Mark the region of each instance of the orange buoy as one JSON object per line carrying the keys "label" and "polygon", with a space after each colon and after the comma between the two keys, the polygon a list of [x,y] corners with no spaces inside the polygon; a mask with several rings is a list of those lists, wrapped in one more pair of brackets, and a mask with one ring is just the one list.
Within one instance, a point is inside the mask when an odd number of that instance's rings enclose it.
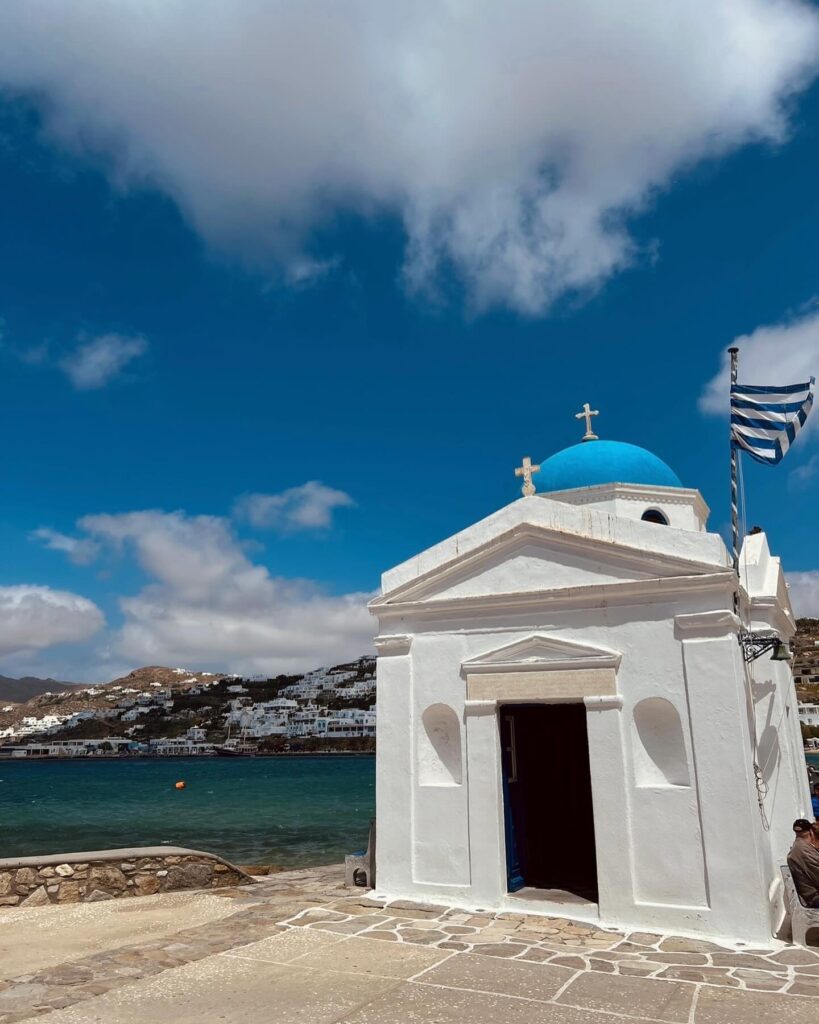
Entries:
{"label": "orange buoy", "polygon": [[185,789],[186,785],[185,781],[180,780],[175,783],[175,788],[178,790]]}

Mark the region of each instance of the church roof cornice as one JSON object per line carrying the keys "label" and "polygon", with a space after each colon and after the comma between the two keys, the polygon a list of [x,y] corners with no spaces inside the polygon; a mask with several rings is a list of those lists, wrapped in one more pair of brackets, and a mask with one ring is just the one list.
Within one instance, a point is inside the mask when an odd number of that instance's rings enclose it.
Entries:
{"label": "church roof cornice", "polygon": [[588,608],[652,603],[662,600],[673,602],[677,598],[699,594],[714,593],[722,595],[728,600],[736,588],[736,578],[731,569],[685,576],[660,577],[631,581],[602,583],[552,589],[498,594],[462,596],[415,600],[381,596],[370,603],[369,610],[383,621],[395,616],[413,615],[424,618],[433,617],[437,619],[461,616],[466,613],[483,616],[505,613],[548,609],[552,611],[581,607]]}

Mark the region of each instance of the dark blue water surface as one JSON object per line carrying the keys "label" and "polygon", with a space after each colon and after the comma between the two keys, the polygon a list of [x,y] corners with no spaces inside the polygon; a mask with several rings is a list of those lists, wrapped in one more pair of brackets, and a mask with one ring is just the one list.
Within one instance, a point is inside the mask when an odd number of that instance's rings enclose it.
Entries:
{"label": "dark blue water surface", "polygon": [[[258,758],[192,758],[0,763],[0,857],[164,844],[210,851],[239,862],[279,864],[289,866],[338,862],[345,854],[366,845],[368,823],[375,810],[374,757],[299,756]],[[174,788],[178,779],[187,782],[184,791]]]}

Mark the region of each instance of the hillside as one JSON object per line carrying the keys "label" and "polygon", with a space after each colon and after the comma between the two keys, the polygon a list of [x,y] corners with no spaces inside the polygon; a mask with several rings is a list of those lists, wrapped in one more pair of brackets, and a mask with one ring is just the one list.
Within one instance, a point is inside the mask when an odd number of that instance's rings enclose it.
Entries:
{"label": "hillside", "polygon": [[74,688],[79,685],[55,680],[50,678],[43,679],[29,676],[20,678],[14,678],[0,675],[0,704],[17,703],[23,703],[49,691],[55,693]]}
{"label": "hillside", "polygon": [[50,680],[38,682],[51,683],[23,702],[0,703],[0,735],[4,729],[17,726],[25,719],[42,720],[45,728],[51,727],[82,712],[102,712],[123,698],[134,698],[140,695],[166,689],[179,693],[204,682],[212,682],[216,677],[210,672],[190,672],[186,669],[176,669],[154,666],[148,666],[105,684],[87,686],[56,683]]}
{"label": "hillside", "polygon": [[110,749],[109,739],[132,744],[144,752],[159,741],[167,749],[170,742],[218,744],[229,738],[231,731],[259,742],[266,749],[296,749],[325,738],[331,743],[343,742],[354,750],[359,740],[369,750],[375,736],[375,658],[364,657],[351,662],[296,675],[249,679],[154,666],[144,667],[109,683],[41,694],[22,704],[0,705],[0,743],[27,740],[76,743],[88,740],[88,750],[97,742]]}
{"label": "hillside", "polygon": [[811,618],[802,618],[797,620],[797,632],[791,644],[794,656],[792,668],[799,700],[811,702],[819,700],[819,619]]}

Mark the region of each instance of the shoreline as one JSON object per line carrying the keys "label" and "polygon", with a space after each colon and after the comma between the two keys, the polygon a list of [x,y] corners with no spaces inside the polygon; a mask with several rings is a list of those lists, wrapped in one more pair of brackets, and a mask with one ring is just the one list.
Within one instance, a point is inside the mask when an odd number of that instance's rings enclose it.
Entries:
{"label": "shoreline", "polygon": [[115,753],[76,755],[28,755],[21,757],[4,756],[0,752],[0,764],[23,763],[36,761],[56,762],[79,761],[83,762],[112,761],[122,762],[133,761],[163,761],[187,759],[204,760],[219,759],[225,761],[254,759],[259,758],[318,757],[338,756],[343,757],[375,757],[375,751],[356,751],[334,750],[332,751],[315,751],[255,752],[251,754],[233,754],[227,757],[213,753],[192,754],[188,753],[172,754],[119,754]]}

